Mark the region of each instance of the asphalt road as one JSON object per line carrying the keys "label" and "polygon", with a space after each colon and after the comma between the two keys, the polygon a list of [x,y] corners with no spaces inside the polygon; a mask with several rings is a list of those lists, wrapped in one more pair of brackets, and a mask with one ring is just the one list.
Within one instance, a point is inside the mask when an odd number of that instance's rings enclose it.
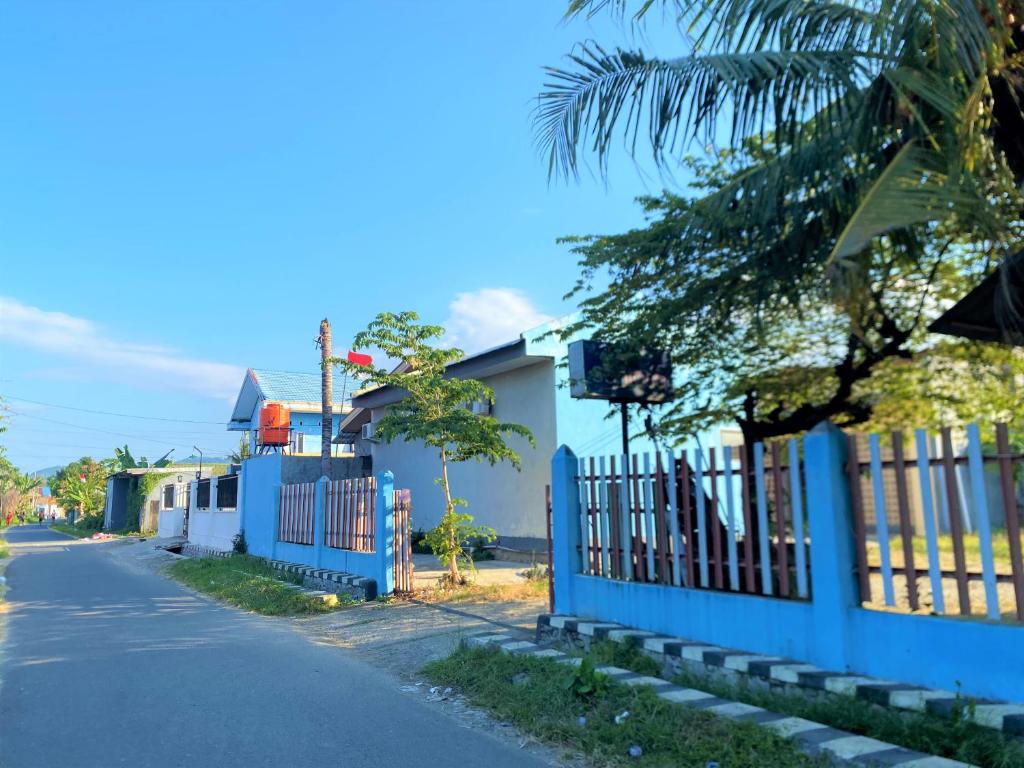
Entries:
{"label": "asphalt road", "polygon": [[399,691],[397,682],[338,648],[315,644],[282,621],[246,614],[203,599],[154,573],[130,571],[102,551],[103,544],[81,543],[32,526],[12,530],[6,535],[14,556],[6,571],[8,586],[0,662],[0,766],[7,768],[81,768],[198,766],[299,768],[317,766],[410,768],[416,766],[476,765],[492,768],[545,764],[484,733],[466,729],[417,698]]}

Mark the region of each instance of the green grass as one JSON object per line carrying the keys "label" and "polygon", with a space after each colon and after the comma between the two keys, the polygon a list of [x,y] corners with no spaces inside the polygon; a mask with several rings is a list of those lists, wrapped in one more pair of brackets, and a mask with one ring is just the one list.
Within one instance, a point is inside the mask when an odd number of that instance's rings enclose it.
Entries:
{"label": "green grass", "polygon": [[331,610],[322,603],[286,587],[286,578],[261,558],[237,554],[224,558],[195,558],[180,560],[172,564],[168,570],[173,577],[195,589],[242,608],[266,615],[295,615],[321,613]]}
{"label": "green grass", "polygon": [[6,559],[9,555],[9,551],[6,540],[2,537],[0,537],[0,559]]}
{"label": "green grass", "polygon": [[97,530],[93,529],[82,528],[64,523],[53,523],[50,527],[54,530],[68,534],[77,538],[85,538],[97,533]]}
{"label": "green grass", "polygon": [[68,534],[77,538],[84,538],[89,537],[98,532],[96,529],[86,528],[82,528],[64,523],[53,523],[50,527],[54,530]]}
{"label": "green grass", "polygon": [[[609,681],[595,696],[581,698],[571,688],[577,670],[544,658],[508,655],[495,650],[463,648],[424,667],[424,674],[436,684],[454,686],[473,704],[552,745],[585,754],[589,766],[703,766],[711,760],[729,768],[784,768],[814,766],[824,764],[798,752],[793,744],[754,724],[736,722],[660,700],[649,687],[635,688]],[[643,750],[641,758],[630,757],[629,748],[635,744]],[[621,725],[614,724],[615,716],[627,710],[630,714]],[[515,685],[513,677],[525,672],[526,680]],[[580,727],[578,717],[586,716],[586,724]]]}
{"label": "green grass", "polygon": [[[1005,531],[994,531],[991,540],[994,566],[999,573],[1011,573],[1010,542]],[[963,549],[966,563],[970,569],[980,569],[982,565],[980,545],[977,533],[963,535]],[[936,541],[937,549],[941,560],[946,567],[952,567],[954,554],[953,540],[950,534],[939,534]],[[894,567],[903,567],[903,542],[898,530],[890,530],[890,559]],[[926,567],[928,560],[927,539],[921,535],[910,539],[915,561],[918,568]],[[868,545],[868,557],[871,564],[876,565],[880,564],[878,543],[872,540]],[[1022,546],[1024,546],[1024,536],[1022,536]]]}
{"label": "green grass", "polygon": [[[1019,768],[1024,766],[1024,743],[1006,738],[991,729],[969,723],[962,717],[951,719],[884,708],[861,700],[837,696],[810,696],[772,691],[740,683],[732,683],[704,675],[683,672],[673,680],[678,684],[708,692],[720,697],[740,701],[776,712],[799,717],[918,751],[991,768]],[[591,654],[597,662],[622,667],[643,674],[658,674],[658,663],[634,646],[604,640],[592,647]],[[965,714],[971,708],[969,699],[964,706]]]}

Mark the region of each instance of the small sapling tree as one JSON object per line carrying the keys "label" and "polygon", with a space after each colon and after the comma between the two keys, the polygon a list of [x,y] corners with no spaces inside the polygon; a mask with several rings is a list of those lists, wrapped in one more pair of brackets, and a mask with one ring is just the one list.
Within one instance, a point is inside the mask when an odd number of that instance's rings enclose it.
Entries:
{"label": "small sapling tree", "polygon": [[472,561],[462,548],[471,540],[482,538],[489,541],[496,537],[492,528],[473,524],[473,516],[457,508],[467,506],[466,500],[453,495],[449,477],[449,465],[470,460],[487,461],[492,465],[505,460],[520,470],[520,457],[506,442],[508,436],[521,436],[535,446],[532,434],[522,425],[497,421],[493,416],[475,413],[471,404],[481,402],[494,403],[493,390],[481,381],[445,376],[446,367],[464,356],[462,350],[438,345],[445,331],[442,326],[419,324],[416,312],[380,313],[354,340],[355,350],[376,348],[398,365],[392,370],[371,365],[365,366],[343,358],[330,358],[326,363],[340,366],[369,385],[393,387],[406,393],[404,399],[389,408],[384,416],[375,423],[375,435],[385,443],[400,438],[407,442],[421,442],[437,451],[441,474],[435,481],[443,490],[445,508],[439,524],[426,534],[426,542],[448,570],[448,581],[454,585],[463,581],[458,568],[460,559],[472,567]]}

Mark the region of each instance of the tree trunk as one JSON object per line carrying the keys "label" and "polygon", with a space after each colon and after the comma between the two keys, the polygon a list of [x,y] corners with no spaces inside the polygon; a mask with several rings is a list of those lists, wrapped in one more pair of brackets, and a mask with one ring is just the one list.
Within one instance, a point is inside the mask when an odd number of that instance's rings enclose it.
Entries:
{"label": "tree trunk", "polygon": [[321,350],[322,384],[321,475],[329,478],[331,463],[331,441],[333,437],[333,409],[332,405],[333,389],[333,377],[332,366],[326,361],[332,356],[332,342],[331,329],[329,319],[325,318],[321,321],[319,338]]}
{"label": "tree trunk", "polygon": [[[460,577],[457,560],[457,555],[462,543],[457,540],[457,534],[454,529],[450,532],[449,549],[450,558],[449,563],[449,577],[453,586],[459,583]],[[443,446],[440,451],[442,470],[442,486],[445,497],[445,515],[451,515],[454,511],[450,489],[445,451]]]}

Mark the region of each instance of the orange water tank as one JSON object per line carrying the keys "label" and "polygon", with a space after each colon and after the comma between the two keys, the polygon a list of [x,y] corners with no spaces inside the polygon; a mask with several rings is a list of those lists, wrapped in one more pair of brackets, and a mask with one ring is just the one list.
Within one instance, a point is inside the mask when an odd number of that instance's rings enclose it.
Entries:
{"label": "orange water tank", "polygon": [[260,445],[275,446],[286,446],[289,442],[290,412],[288,408],[276,403],[267,403],[260,411],[260,422],[258,436]]}

